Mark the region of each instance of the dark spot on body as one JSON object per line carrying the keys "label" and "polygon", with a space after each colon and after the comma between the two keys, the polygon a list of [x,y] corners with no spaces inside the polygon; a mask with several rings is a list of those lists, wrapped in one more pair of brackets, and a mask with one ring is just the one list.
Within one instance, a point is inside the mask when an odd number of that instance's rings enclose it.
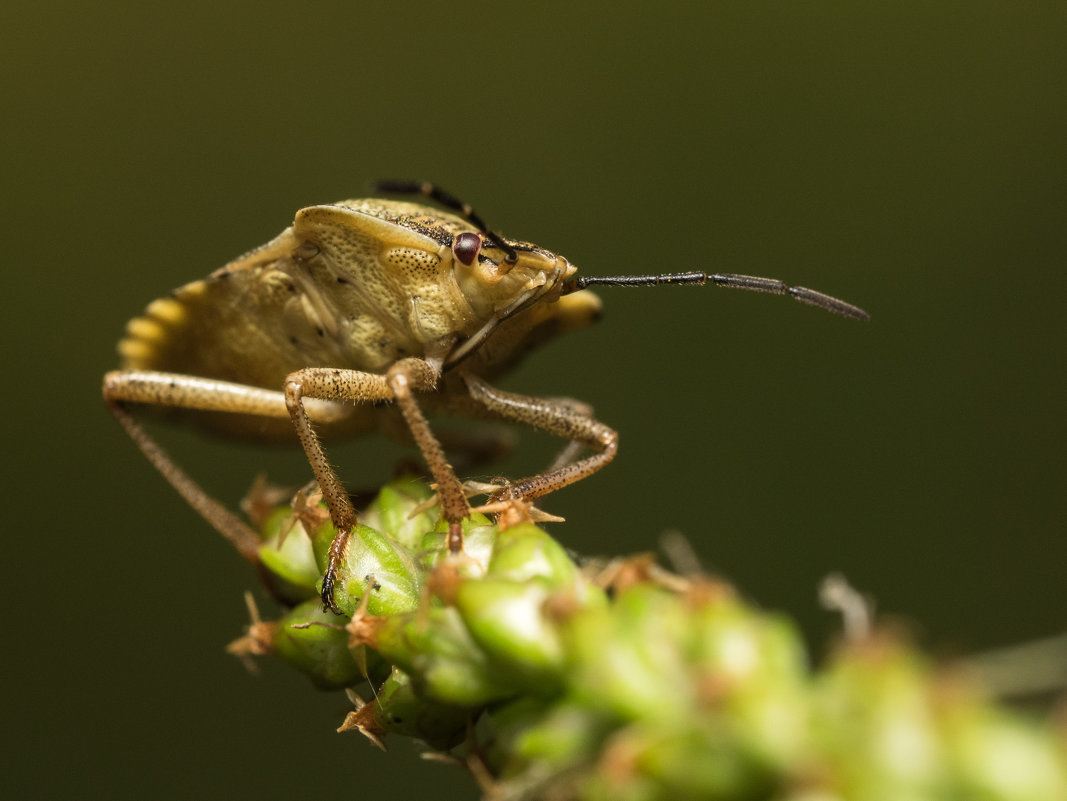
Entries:
{"label": "dark spot on body", "polygon": [[295,336],[290,336],[289,339],[289,343],[294,346],[297,345],[297,340]]}
{"label": "dark spot on body", "polygon": [[349,280],[341,276],[336,276],[338,277],[336,279],[337,283],[346,285],[350,283]]}
{"label": "dark spot on body", "polygon": [[321,338],[324,337],[325,333],[324,329],[321,327],[317,327],[316,330],[317,335]]}

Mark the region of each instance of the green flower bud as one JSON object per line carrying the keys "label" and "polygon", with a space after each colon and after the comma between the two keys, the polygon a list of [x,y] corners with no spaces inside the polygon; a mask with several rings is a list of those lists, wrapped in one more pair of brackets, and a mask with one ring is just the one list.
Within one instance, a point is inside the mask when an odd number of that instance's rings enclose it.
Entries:
{"label": "green flower bud", "polygon": [[436,702],[421,695],[417,692],[410,677],[402,671],[394,668],[384,683],[377,689],[373,703],[375,720],[380,731],[418,738],[436,749],[446,750],[460,743],[466,734],[468,725],[479,710]]}
{"label": "green flower bud", "polygon": [[784,769],[801,756],[807,745],[810,723],[807,695],[808,687],[807,661],[803,644],[795,627],[783,618],[756,611],[740,602],[731,591],[695,602],[693,609],[690,645],[695,670],[694,678],[706,707],[721,709],[729,718],[737,736],[778,769]]}
{"label": "green flower bud", "polygon": [[552,797],[550,792],[538,792],[559,786],[557,777],[570,775],[578,769],[586,769],[595,761],[602,741],[613,731],[613,726],[581,704],[564,701],[555,703],[528,696],[524,696],[489,712],[493,736],[487,756],[487,765],[502,782],[502,797],[521,797],[518,787],[524,790],[527,797]]}
{"label": "green flower bud", "polygon": [[429,607],[410,613],[379,617],[355,617],[348,626],[356,641],[376,650],[382,658],[409,674],[416,689],[422,694],[448,704],[471,707],[510,697],[516,693],[515,681],[490,663],[488,658],[471,636],[457,610],[451,607]]}
{"label": "green flower bud", "polygon": [[606,742],[593,774],[583,784],[582,798],[608,801],[623,799],[692,799],[728,801],[771,798],[784,782],[737,739],[723,722],[706,716],[673,721],[662,718],[635,723],[616,733]]}
{"label": "green flower bud", "polygon": [[579,575],[579,569],[560,544],[553,539],[543,530],[531,524],[523,524],[498,533],[487,573],[493,577],[521,582],[535,578],[544,579],[552,586],[569,586],[574,584]]}
{"label": "green flower bud", "polygon": [[814,743],[826,761],[832,784],[846,798],[897,798],[932,799],[945,797],[949,775],[930,693],[930,671],[915,653],[886,636],[842,648],[817,682],[812,730]]}
{"label": "green flower bud", "polygon": [[317,686],[323,689],[338,689],[356,684],[380,671],[380,660],[372,653],[366,655],[366,665],[361,665],[349,648],[349,634],[342,628],[337,628],[337,615],[322,611],[321,602],[317,598],[301,604],[290,611],[276,624],[272,644],[275,651],[282,659],[310,677]]}
{"label": "green flower bud", "polygon": [[455,593],[455,605],[474,640],[486,655],[518,686],[535,693],[555,693],[560,685],[565,656],[562,642],[548,606],[552,593],[551,586],[543,578],[517,582],[505,579],[485,578],[463,581]]}
{"label": "green flower bud", "polygon": [[686,609],[676,595],[650,584],[637,584],[619,592],[610,607],[592,608],[562,623],[570,658],[569,681],[575,695],[593,708],[626,719],[661,716],[675,718],[689,714],[699,699],[682,644],[686,642],[690,621]]}
{"label": "green flower bud", "polygon": [[[396,542],[367,526],[360,524],[353,531],[346,556],[338,573],[335,592],[335,601],[342,613],[352,616],[364,595],[370,587],[368,612],[377,615],[387,615],[410,611],[418,606],[421,591],[420,574],[410,554]],[[315,546],[320,574],[325,571],[328,560],[328,551],[334,528],[330,525],[322,528],[315,538]]]}
{"label": "green flower bud", "polygon": [[449,554],[446,544],[448,525],[446,521],[439,520],[433,530],[422,537],[419,552],[422,556],[423,567],[428,570],[444,565],[456,570],[459,576],[480,577],[485,575],[491,558],[498,533],[496,526],[482,514],[474,514],[461,522],[463,537],[463,551],[459,554]]}
{"label": "green flower bud", "polygon": [[959,787],[957,797],[966,798],[996,799],[1006,801],[1051,801],[1067,799],[1067,748],[1057,747],[1048,730],[975,701],[970,703],[958,703],[943,711],[943,722],[948,750],[948,760],[958,776]]}
{"label": "green flower bud", "polygon": [[316,584],[321,577],[310,538],[301,522],[294,520],[292,507],[285,506],[272,513],[261,529],[264,542],[259,551],[260,562],[267,572],[273,594],[282,601],[294,603],[313,597],[317,594]]}
{"label": "green flower bud", "polygon": [[418,550],[426,533],[432,530],[439,517],[437,506],[412,516],[413,511],[431,497],[431,492],[422,480],[415,478],[402,478],[391,482],[383,487],[376,498],[360,518],[364,524],[381,532],[409,551]]}

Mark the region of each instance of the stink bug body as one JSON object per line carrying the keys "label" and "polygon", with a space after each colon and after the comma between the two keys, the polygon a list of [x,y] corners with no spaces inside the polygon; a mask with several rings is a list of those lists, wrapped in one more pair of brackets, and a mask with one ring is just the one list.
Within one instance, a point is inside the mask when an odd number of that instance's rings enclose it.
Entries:
{"label": "stink bug body", "polygon": [[507,485],[496,493],[497,500],[534,500],[594,473],[615,457],[618,435],[576,402],[512,394],[495,389],[487,382],[512,366],[527,349],[562,331],[585,326],[597,316],[600,301],[584,288],[591,285],[710,284],[792,296],[801,301],[850,318],[867,319],[866,312],[835,298],[768,278],[695,272],[664,275],[579,278],[568,260],[535,244],[499,237],[469,207],[430,184],[392,181],[378,188],[394,194],[422,194],[457,213],[405,201],[362,199],[300,209],[292,225],[267,244],[156,301],[130,323],[119,347],[123,369],[105,375],[102,393],[114,415],[144,453],[180,494],[248,558],[255,562],[260,540],[247,524],[204,491],[174,463],[127,410],[131,404],[144,404],[187,410],[220,431],[262,438],[291,437],[295,428],[337,529],[321,591],[324,604],[333,607],[333,585],[357,516],[350,499],[326,458],[319,436],[354,435],[372,430],[405,430],[421,451],[436,482],[453,552],[462,549],[461,521],[471,513],[465,490],[454,473],[422,410],[533,426],[567,439],[571,444],[549,470]]}

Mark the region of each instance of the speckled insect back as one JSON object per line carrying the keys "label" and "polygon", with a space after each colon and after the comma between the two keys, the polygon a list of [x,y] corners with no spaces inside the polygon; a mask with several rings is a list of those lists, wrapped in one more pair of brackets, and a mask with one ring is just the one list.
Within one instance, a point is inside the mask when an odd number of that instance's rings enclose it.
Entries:
{"label": "speckled insect back", "polygon": [[295,429],[337,529],[321,588],[323,604],[336,610],[333,593],[357,517],[348,494],[323,451],[319,436],[354,435],[372,430],[405,431],[423,454],[436,485],[443,518],[449,523],[448,551],[458,555],[463,549],[462,521],[470,517],[469,491],[460,483],[422,410],[531,426],[570,441],[554,465],[542,472],[492,489],[487,509],[530,515],[530,502],[590,475],[615,458],[618,434],[592,417],[584,403],[501,392],[488,384],[532,347],[561,332],[586,325],[599,315],[600,302],[583,288],[590,285],[704,284],[781,294],[847,317],[866,319],[866,312],[833,297],[771,279],[729,274],[683,273],[666,275],[578,278],[570,261],[542,247],[498,235],[467,205],[432,185],[418,182],[390,182],[378,186],[383,192],[424,195],[457,214],[401,200],[358,199],[300,209],[292,225],[267,244],[156,301],[130,323],[119,347],[123,369],[105,375],[103,393],[111,411],[153,464],[194,508],[253,562],[258,558],[256,532],[186,475],[128,412],[133,403],[181,410],[218,431],[263,439],[290,439]]}
{"label": "speckled insect back", "polygon": [[[476,229],[462,218],[413,203],[371,199],[300,209],[293,224],[269,243],[149,305],[144,315],[131,321],[118,347],[125,369],[179,372],[275,389],[283,386],[287,374],[312,365],[381,372],[400,358],[424,355],[442,340],[470,338],[517,298],[544,299],[536,314],[526,314],[494,348],[494,361],[476,360],[491,375],[534,328],[550,324],[554,331],[585,325],[599,312],[600,302],[588,292],[569,296],[559,304],[562,281],[574,274],[575,267],[561,257],[526,243],[513,242],[523,256],[514,267],[486,254]],[[461,247],[461,258],[455,258],[454,246]]]}

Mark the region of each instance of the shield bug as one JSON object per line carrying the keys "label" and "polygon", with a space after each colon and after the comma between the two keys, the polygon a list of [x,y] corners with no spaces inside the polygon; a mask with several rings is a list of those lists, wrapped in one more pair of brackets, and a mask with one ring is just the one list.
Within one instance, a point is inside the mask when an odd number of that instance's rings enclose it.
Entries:
{"label": "shield bug", "polygon": [[322,603],[333,608],[333,586],[357,517],[352,502],[324,452],[320,439],[384,430],[405,432],[421,451],[438,488],[442,516],[449,522],[448,546],[454,553],[462,549],[461,521],[471,513],[465,493],[423,411],[530,425],[570,441],[552,468],[501,487],[493,499],[531,501],[591,475],[615,458],[618,436],[578,402],[505,393],[488,382],[511,367],[530,348],[563,331],[584,326],[596,318],[601,304],[586,287],[704,284],[791,296],[798,301],[853,319],[867,320],[864,310],[823,293],[768,278],[698,272],[642,276],[580,277],[568,260],[538,245],[498,235],[467,205],[429,183],[384,181],[377,188],[385,194],[422,196],[449,210],[400,200],[360,199],[299,209],[292,225],[266,244],[156,301],[130,323],[118,347],[123,367],[104,376],[103,395],[112,413],[153,465],[200,514],[250,560],[257,560],[259,536],[239,517],[208,494],[179,467],[130,413],[131,404],[183,409],[217,431],[260,438],[299,438],[337,529],[322,586]]}

